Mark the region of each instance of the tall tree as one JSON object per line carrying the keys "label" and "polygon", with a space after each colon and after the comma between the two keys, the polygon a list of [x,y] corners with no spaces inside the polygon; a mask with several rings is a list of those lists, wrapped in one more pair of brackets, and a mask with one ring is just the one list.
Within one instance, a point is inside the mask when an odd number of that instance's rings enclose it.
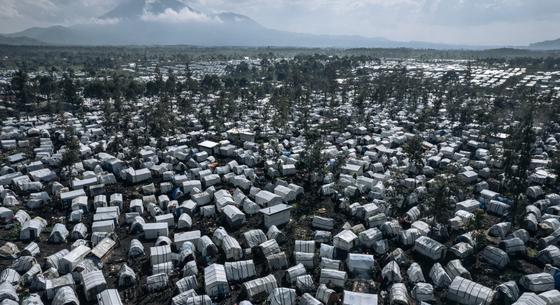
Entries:
{"label": "tall tree", "polygon": [[403,146],[404,153],[406,154],[409,160],[411,167],[410,169],[415,173],[417,173],[422,170],[425,164],[424,159],[424,152],[425,150],[422,144],[424,142],[420,136],[416,135],[410,139],[406,141],[406,142]]}
{"label": "tall tree", "polygon": [[516,227],[524,211],[524,206],[526,202],[524,195],[528,186],[528,172],[531,160],[532,147],[535,141],[536,137],[534,130],[534,110],[535,106],[532,102],[521,109],[521,119],[517,125],[512,128],[509,136],[504,145],[504,179],[503,184],[507,192],[513,199],[511,214],[512,225]]}
{"label": "tall tree", "polygon": [[34,98],[31,87],[29,83],[29,77],[27,73],[23,70],[19,69],[12,78],[11,82],[11,86],[16,98],[16,107],[15,107],[17,111],[23,111],[28,113],[31,109],[31,105]]}
{"label": "tall tree", "polygon": [[61,163],[61,167],[66,169],[67,172],[71,174],[71,167],[76,163],[80,161],[80,143],[78,139],[74,134],[73,130],[67,125],[65,132],[65,149],[62,155]]}
{"label": "tall tree", "polygon": [[53,78],[49,75],[43,75],[45,76],[40,76],[38,79],[39,86],[38,90],[40,94],[44,95],[48,103],[50,101],[55,89],[55,82]]}
{"label": "tall tree", "polygon": [[68,104],[76,108],[81,105],[81,99],[77,91],[77,86],[74,81],[73,76],[73,71],[68,72],[63,74],[63,77],[61,85],[62,92],[62,96],[61,98],[63,102]]}

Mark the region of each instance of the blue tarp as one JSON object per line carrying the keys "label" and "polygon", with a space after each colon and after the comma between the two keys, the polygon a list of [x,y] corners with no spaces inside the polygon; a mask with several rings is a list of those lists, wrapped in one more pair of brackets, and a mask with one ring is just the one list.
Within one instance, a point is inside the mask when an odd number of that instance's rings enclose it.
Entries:
{"label": "blue tarp", "polygon": [[560,271],[557,271],[554,275],[555,284],[555,288],[558,289],[560,289]]}
{"label": "blue tarp", "polygon": [[480,197],[476,200],[479,201],[479,205],[480,203],[479,207],[484,210],[486,209],[486,205],[484,201],[484,198]]}
{"label": "blue tarp", "polygon": [[170,194],[170,199],[172,200],[176,200],[178,196],[178,195],[181,191],[181,188],[179,187],[177,187],[171,191]]}

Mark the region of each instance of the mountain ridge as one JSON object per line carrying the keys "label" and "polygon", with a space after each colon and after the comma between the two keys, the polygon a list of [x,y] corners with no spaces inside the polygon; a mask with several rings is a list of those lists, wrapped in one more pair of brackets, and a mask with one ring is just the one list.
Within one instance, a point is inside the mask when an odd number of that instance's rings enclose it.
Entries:
{"label": "mountain ridge", "polygon": [[47,43],[31,38],[24,36],[8,36],[0,34],[0,45],[9,46],[32,46],[43,45],[47,45]]}
{"label": "mountain ridge", "polygon": [[528,46],[533,49],[546,50],[560,50],[560,37],[559,39],[549,40],[538,42],[533,43]]}
{"label": "mountain ridge", "polygon": [[69,26],[33,27],[17,33],[5,35],[7,38],[24,37],[54,45],[84,45],[88,46],[103,45],[195,45],[209,47],[227,46],[254,47],[270,46],[275,47],[362,48],[406,48],[429,49],[488,49],[494,46],[479,46],[457,45],[416,41],[395,41],[383,38],[367,37],[355,35],[327,35],[296,33],[267,28],[248,16],[231,12],[209,13],[203,8],[194,9],[182,0],[130,0],[120,4],[91,22]]}

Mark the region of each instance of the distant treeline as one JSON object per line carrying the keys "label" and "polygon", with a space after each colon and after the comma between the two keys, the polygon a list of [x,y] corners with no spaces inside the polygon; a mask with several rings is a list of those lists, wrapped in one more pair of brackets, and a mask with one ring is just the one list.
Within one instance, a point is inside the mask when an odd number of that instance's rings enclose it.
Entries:
{"label": "distant treeline", "polygon": [[85,67],[92,66],[98,69],[106,68],[110,69],[126,63],[142,61],[164,61],[172,63],[183,63],[195,60],[219,60],[240,59],[244,57],[272,58],[277,57],[294,57],[298,55],[312,55],[316,54],[342,56],[352,56],[366,58],[411,58],[421,60],[454,60],[458,59],[483,61],[492,64],[507,63],[514,66],[520,66],[543,70],[549,70],[560,69],[560,51],[539,51],[507,48],[484,50],[444,50],[399,48],[385,49],[332,49],[264,47],[257,48],[237,47],[206,47],[184,46],[103,46],[96,47],[28,46],[0,46],[0,68],[18,68],[25,64],[29,70],[55,66],[63,68],[80,66]]}

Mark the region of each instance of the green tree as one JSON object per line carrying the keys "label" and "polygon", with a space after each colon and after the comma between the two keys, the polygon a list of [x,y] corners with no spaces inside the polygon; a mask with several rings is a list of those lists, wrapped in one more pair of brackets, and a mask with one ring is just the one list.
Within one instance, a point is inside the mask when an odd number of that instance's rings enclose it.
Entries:
{"label": "green tree", "polygon": [[72,166],[76,163],[80,161],[80,144],[78,138],[67,128],[65,149],[62,155],[61,163],[61,167],[65,168],[69,173]]}
{"label": "green tree", "polygon": [[62,96],[61,98],[63,102],[70,105],[74,107],[79,107],[81,104],[81,99],[77,91],[77,86],[74,81],[73,77],[73,73],[71,71],[67,73],[64,73],[61,85],[62,89]]}
{"label": "green tree", "polygon": [[453,213],[455,203],[451,198],[451,196],[456,194],[457,185],[450,174],[442,174],[435,177],[429,186],[428,191],[424,199],[423,206],[427,215],[433,215],[436,222],[442,224],[447,225]]}
{"label": "green tree", "polygon": [[27,73],[23,70],[19,69],[12,78],[11,82],[11,86],[16,98],[16,105],[15,109],[19,111],[23,111],[28,113],[30,111],[30,107],[34,99],[33,92],[31,87],[29,83],[29,78]]}
{"label": "green tree", "polygon": [[46,76],[40,76],[38,79],[39,86],[38,90],[40,94],[44,95],[47,101],[50,102],[52,96],[55,90],[55,82],[53,78],[49,75],[44,75]]}
{"label": "green tree", "polygon": [[[484,248],[487,244],[487,240],[485,230],[486,212],[481,209],[476,209],[474,212],[474,217],[470,219],[469,224],[468,222],[467,228],[471,233],[475,243],[474,248],[476,253]],[[475,254],[476,261],[476,265],[479,266],[479,256]]]}
{"label": "green tree", "polygon": [[528,186],[528,172],[531,161],[531,157],[532,147],[535,141],[536,137],[533,127],[534,123],[533,112],[534,106],[531,102],[522,112],[520,122],[511,129],[510,135],[504,144],[504,176],[503,185],[506,191],[513,199],[511,213],[512,227],[518,225],[520,220],[524,213],[526,201],[524,194]]}
{"label": "green tree", "polygon": [[[308,131],[306,134],[307,149],[303,152],[301,167],[306,178],[305,181],[314,185],[315,185],[317,181],[321,181],[327,171],[327,160],[325,156],[322,152],[325,147],[324,141],[320,138],[320,134],[316,131]],[[312,190],[318,190],[315,186]]]}
{"label": "green tree", "polygon": [[425,150],[423,144],[423,139],[417,135],[405,141],[407,142],[402,146],[404,152],[407,156],[411,165],[413,166],[413,173],[417,173],[422,170],[425,164],[424,159],[424,152]]}

